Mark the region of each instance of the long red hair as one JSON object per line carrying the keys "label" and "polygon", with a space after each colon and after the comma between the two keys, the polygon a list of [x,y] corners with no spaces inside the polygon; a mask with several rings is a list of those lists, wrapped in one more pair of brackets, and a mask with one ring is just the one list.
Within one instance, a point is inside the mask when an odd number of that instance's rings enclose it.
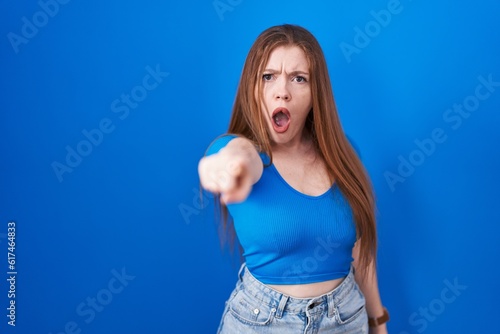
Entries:
{"label": "long red hair", "polygon": [[[299,46],[304,52],[310,64],[310,81],[312,96],[312,109],[306,121],[306,127],[312,135],[315,148],[325,163],[331,180],[335,182],[351,206],[356,226],[357,239],[360,244],[358,263],[364,277],[364,269],[375,260],[377,243],[374,195],[368,175],[359,158],[346,137],[339,120],[324,55],[320,46],[315,37],[307,30],[299,26],[286,24],[269,28],[260,34],[251,48],[245,62],[233,108],[228,133],[237,134],[249,139],[272,159],[270,137],[261,107],[262,91],[262,73],[272,51],[281,46]],[[221,204],[223,226],[230,234],[234,234],[226,207]],[[228,239],[233,240],[235,235],[230,235]]]}

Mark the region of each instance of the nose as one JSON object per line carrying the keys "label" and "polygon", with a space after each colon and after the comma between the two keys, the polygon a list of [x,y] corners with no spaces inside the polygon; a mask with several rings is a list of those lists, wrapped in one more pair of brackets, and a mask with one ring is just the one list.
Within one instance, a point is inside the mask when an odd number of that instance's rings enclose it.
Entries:
{"label": "nose", "polygon": [[276,95],[276,99],[281,100],[279,99],[287,101],[291,98],[289,98],[289,94],[287,93],[281,93]]}
{"label": "nose", "polygon": [[287,86],[287,82],[284,82],[280,80],[282,82],[277,83],[275,93],[275,99],[278,100],[282,100],[289,101],[291,98],[290,92]]}

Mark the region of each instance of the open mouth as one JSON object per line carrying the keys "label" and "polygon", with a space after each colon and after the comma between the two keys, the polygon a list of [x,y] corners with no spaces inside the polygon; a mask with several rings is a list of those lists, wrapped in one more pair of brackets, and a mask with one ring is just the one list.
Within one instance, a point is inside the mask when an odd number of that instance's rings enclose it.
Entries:
{"label": "open mouth", "polygon": [[276,108],[273,112],[272,117],[272,121],[273,127],[276,132],[281,133],[286,132],[290,124],[290,112],[285,108]]}

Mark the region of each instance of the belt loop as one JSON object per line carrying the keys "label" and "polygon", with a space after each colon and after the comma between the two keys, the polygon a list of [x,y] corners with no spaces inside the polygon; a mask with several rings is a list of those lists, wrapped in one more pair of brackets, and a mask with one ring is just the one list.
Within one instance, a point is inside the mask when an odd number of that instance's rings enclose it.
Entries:
{"label": "belt loop", "polygon": [[280,300],[278,307],[276,311],[276,313],[275,317],[279,319],[282,318],[283,312],[289,297],[286,295],[282,294]]}
{"label": "belt loop", "polygon": [[240,280],[241,282],[243,277],[243,272],[246,266],[246,262],[244,262],[241,266],[238,273],[238,276]]}
{"label": "belt loop", "polygon": [[327,293],[327,297],[328,313],[328,318],[332,318],[334,316],[335,312],[334,301],[333,297],[333,293],[329,293],[328,295]]}

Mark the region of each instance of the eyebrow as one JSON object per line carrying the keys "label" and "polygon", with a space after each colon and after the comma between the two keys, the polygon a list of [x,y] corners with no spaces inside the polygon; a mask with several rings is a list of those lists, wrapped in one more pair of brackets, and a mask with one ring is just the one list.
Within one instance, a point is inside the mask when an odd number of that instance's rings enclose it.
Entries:
{"label": "eyebrow", "polygon": [[[295,76],[296,75],[309,75],[309,73],[304,71],[298,70],[297,70],[289,73],[289,75]],[[277,73],[281,73],[281,71],[270,69],[266,69],[265,68],[264,73],[273,73],[273,74]]]}

